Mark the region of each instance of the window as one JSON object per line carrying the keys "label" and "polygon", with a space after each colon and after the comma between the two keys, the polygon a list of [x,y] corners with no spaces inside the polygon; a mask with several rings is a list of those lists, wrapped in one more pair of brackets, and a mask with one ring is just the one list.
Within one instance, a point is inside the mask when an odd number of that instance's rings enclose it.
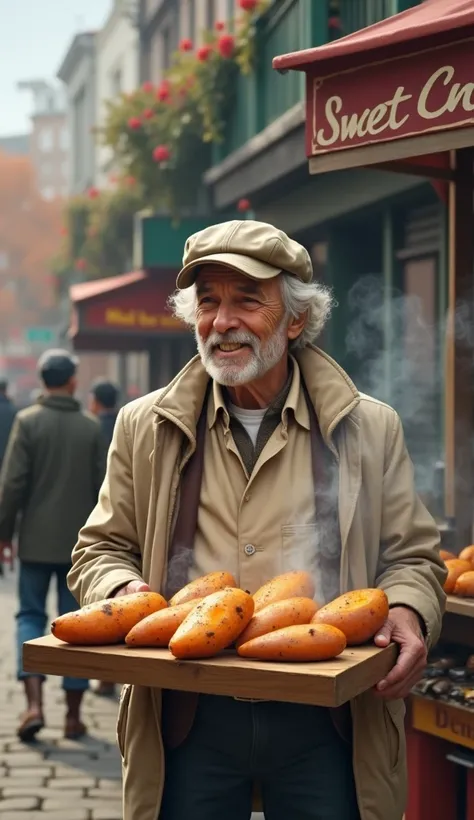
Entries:
{"label": "window", "polygon": [[122,89],[122,69],[119,67],[114,70],[110,75],[110,97],[113,98],[119,95]]}
{"label": "window", "polygon": [[86,149],[90,136],[87,132],[85,87],[83,87],[78,93],[74,99],[73,104],[73,131],[74,149],[73,153],[74,159],[74,183],[80,183],[83,181],[86,171]]}
{"label": "window", "polygon": [[38,134],[38,144],[40,152],[52,152],[54,145],[54,135],[52,129],[48,128],[43,128]]}
{"label": "window", "polygon": [[214,24],[216,17],[215,0],[206,0],[206,12],[205,25],[207,30],[213,29]]}
{"label": "window", "polygon": [[190,39],[194,40],[196,34],[196,27],[195,0],[188,0],[188,35]]}
{"label": "window", "polygon": [[164,71],[171,67],[173,55],[177,49],[178,45],[178,19],[176,11],[162,28],[162,70]]}
{"label": "window", "polygon": [[65,125],[60,129],[59,136],[59,146],[62,151],[67,151],[69,147],[69,133],[67,125]]}

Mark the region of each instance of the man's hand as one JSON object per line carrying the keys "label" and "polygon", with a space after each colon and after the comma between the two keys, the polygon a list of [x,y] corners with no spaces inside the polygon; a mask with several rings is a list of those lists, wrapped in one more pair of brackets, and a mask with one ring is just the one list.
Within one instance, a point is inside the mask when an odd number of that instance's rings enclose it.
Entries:
{"label": "man's hand", "polygon": [[385,647],[391,642],[399,644],[400,650],[397,663],[385,678],[376,685],[376,693],[388,699],[403,698],[407,697],[413,687],[419,680],[426,665],[427,659],[427,652],[418,616],[412,609],[401,606],[391,608],[386,622],[375,638],[376,646]]}
{"label": "man's hand", "polygon": [[118,590],[114,595],[114,597],[119,597],[130,594],[138,592],[145,592],[150,591],[150,588],[145,582],[137,580],[133,580],[123,587]]}

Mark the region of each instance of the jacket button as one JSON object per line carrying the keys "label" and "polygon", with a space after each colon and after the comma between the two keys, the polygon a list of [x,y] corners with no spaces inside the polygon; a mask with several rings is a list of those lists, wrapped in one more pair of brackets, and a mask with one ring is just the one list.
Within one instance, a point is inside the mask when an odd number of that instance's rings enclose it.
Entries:
{"label": "jacket button", "polygon": [[244,548],[244,551],[247,556],[251,556],[255,554],[256,550],[256,548],[252,545],[251,544],[247,544]]}

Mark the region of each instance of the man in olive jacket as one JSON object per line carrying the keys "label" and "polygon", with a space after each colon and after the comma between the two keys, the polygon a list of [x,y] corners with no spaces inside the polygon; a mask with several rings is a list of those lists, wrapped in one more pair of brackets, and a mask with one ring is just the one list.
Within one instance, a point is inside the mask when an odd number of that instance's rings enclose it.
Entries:
{"label": "man in olive jacket", "polygon": [[[94,507],[105,472],[106,449],[98,423],[92,416],[84,412],[75,398],[77,360],[66,351],[54,350],[44,353],[37,366],[45,390],[36,403],[18,413],[11,434],[0,476],[0,552],[11,542],[20,514],[19,539],[19,610],[17,618],[18,678],[24,682],[27,706],[17,733],[23,741],[31,740],[44,725],[42,702],[42,676],[25,674],[22,669],[22,646],[24,642],[44,635],[47,620],[46,601],[52,575],[56,575],[59,614],[76,609],[77,605],[67,586],[66,577],[71,564],[71,551],[77,539],[77,533]],[[84,734],[85,728],[80,719],[80,704],[88,681],[65,677],[63,682],[67,706],[65,737],[76,738]]]}

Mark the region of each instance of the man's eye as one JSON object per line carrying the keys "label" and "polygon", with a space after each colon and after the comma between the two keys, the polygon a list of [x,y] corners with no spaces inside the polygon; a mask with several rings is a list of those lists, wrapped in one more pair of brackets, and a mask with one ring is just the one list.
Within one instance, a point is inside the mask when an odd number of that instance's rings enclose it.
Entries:
{"label": "man's eye", "polygon": [[244,297],[243,301],[246,303],[250,303],[257,304],[258,302],[259,301],[255,298],[251,297]]}

